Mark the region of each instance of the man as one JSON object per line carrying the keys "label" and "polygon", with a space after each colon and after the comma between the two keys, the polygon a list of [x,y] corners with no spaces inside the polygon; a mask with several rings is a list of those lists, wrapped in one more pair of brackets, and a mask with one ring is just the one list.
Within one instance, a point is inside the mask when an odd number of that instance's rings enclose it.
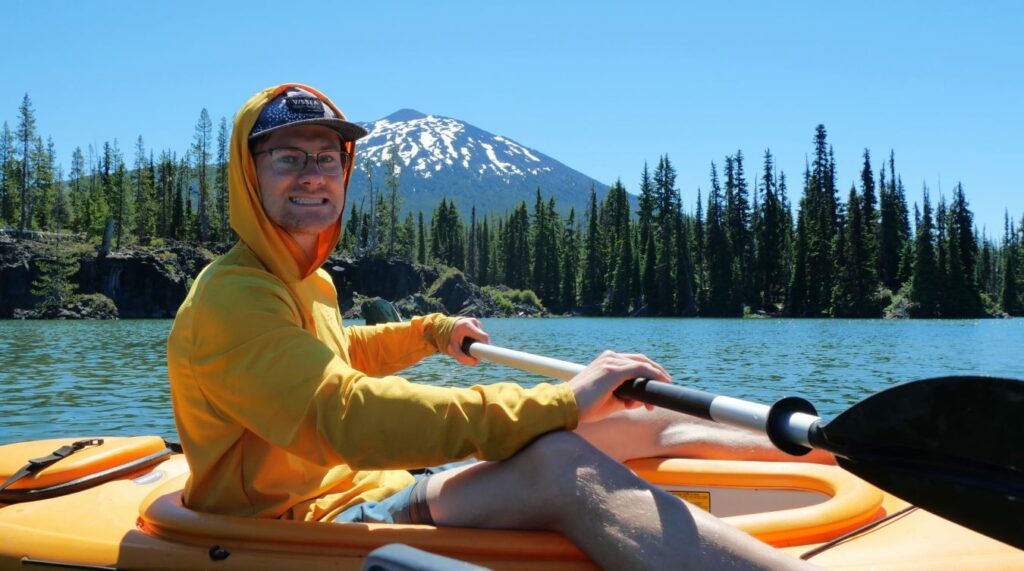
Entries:
{"label": "man", "polygon": [[[176,423],[192,472],[183,497],[192,509],[239,516],[334,521],[377,521],[471,527],[555,530],[567,536],[604,568],[639,568],[794,566],[801,564],[640,480],[618,461],[637,456],[681,454],[710,455],[728,438],[762,455],[773,455],[767,442],[645,411],[611,394],[626,379],[641,377],[669,381],[668,373],[645,356],[606,352],[568,383],[524,388],[510,383],[455,389],[416,385],[389,375],[438,350],[470,365],[476,360],[458,350],[465,336],[489,340],[477,320],[428,315],[404,324],[342,328],[336,293],[330,278],[320,267],[337,242],[357,139],[367,132],[351,122],[321,93],[302,85],[282,85],[254,95],[236,116],[229,165],[230,217],[240,243],[201,272],[179,312],[168,340],[168,364]],[[471,458],[482,460],[416,480],[405,470]]]}

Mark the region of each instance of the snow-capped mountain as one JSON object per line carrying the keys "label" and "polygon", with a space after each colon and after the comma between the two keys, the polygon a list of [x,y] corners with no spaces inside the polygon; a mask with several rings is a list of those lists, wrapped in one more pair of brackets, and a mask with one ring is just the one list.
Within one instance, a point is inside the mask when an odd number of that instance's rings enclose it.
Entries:
{"label": "snow-capped mountain", "polygon": [[349,189],[349,204],[365,208],[368,185],[367,166],[371,172],[375,192],[387,192],[384,163],[394,154],[398,156],[403,212],[432,211],[444,196],[455,201],[465,215],[475,204],[478,215],[493,212],[500,215],[525,201],[532,210],[538,186],[544,198],[554,195],[559,212],[567,212],[573,206],[581,215],[593,186],[602,198],[607,192],[608,186],[570,168],[554,159],[505,137],[493,134],[453,118],[425,114],[409,109],[403,109],[377,121],[362,124],[370,133],[357,143],[357,165]]}

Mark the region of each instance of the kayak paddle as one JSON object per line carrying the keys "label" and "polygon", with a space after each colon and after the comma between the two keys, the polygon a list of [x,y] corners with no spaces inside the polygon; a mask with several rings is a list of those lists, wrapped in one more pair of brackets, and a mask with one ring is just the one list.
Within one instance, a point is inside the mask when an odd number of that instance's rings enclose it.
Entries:
{"label": "kayak paddle", "polygon": [[[872,484],[926,510],[1018,548],[1024,548],[1024,381],[981,376],[953,376],[913,381],[878,392],[853,405],[827,424],[818,417],[812,404],[799,397],[786,397],[769,406],[666,383],[638,379],[625,383],[616,390],[615,395],[767,435],[778,448],[792,455],[804,455],[814,447],[834,454],[840,466]],[[476,358],[567,381],[585,368],[578,364],[467,340],[462,350]]]}

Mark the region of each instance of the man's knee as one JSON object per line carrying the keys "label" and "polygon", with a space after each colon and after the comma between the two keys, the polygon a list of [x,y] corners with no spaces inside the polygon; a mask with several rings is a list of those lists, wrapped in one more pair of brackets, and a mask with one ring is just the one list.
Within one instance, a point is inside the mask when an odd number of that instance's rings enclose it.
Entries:
{"label": "man's knee", "polygon": [[602,462],[606,456],[583,438],[575,433],[567,431],[556,431],[541,436],[519,452],[516,457],[521,459],[539,472],[544,472],[546,477],[555,475],[559,472],[574,471],[576,466],[589,465]]}
{"label": "man's knee", "polygon": [[544,490],[552,501],[563,502],[579,496],[581,489],[611,484],[615,487],[642,487],[642,481],[620,463],[611,458],[579,435],[566,431],[557,431],[542,436],[521,451],[515,458],[531,489]]}

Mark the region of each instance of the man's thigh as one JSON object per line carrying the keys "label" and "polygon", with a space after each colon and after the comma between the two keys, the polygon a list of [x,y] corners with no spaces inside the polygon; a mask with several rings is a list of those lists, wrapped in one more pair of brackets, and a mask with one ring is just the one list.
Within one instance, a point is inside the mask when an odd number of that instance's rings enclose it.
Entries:
{"label": "man's thigh", "polygon": [[380,501],[365,502],[346,509],[333,520],[336,523],[374,523],[397,524],[415,524],[434,525],[426,501],[426,486],[428,480],[448,471],[455,471],[478,462],[474,459],[470,459],[424,469],[415,474],[415,483]]}

